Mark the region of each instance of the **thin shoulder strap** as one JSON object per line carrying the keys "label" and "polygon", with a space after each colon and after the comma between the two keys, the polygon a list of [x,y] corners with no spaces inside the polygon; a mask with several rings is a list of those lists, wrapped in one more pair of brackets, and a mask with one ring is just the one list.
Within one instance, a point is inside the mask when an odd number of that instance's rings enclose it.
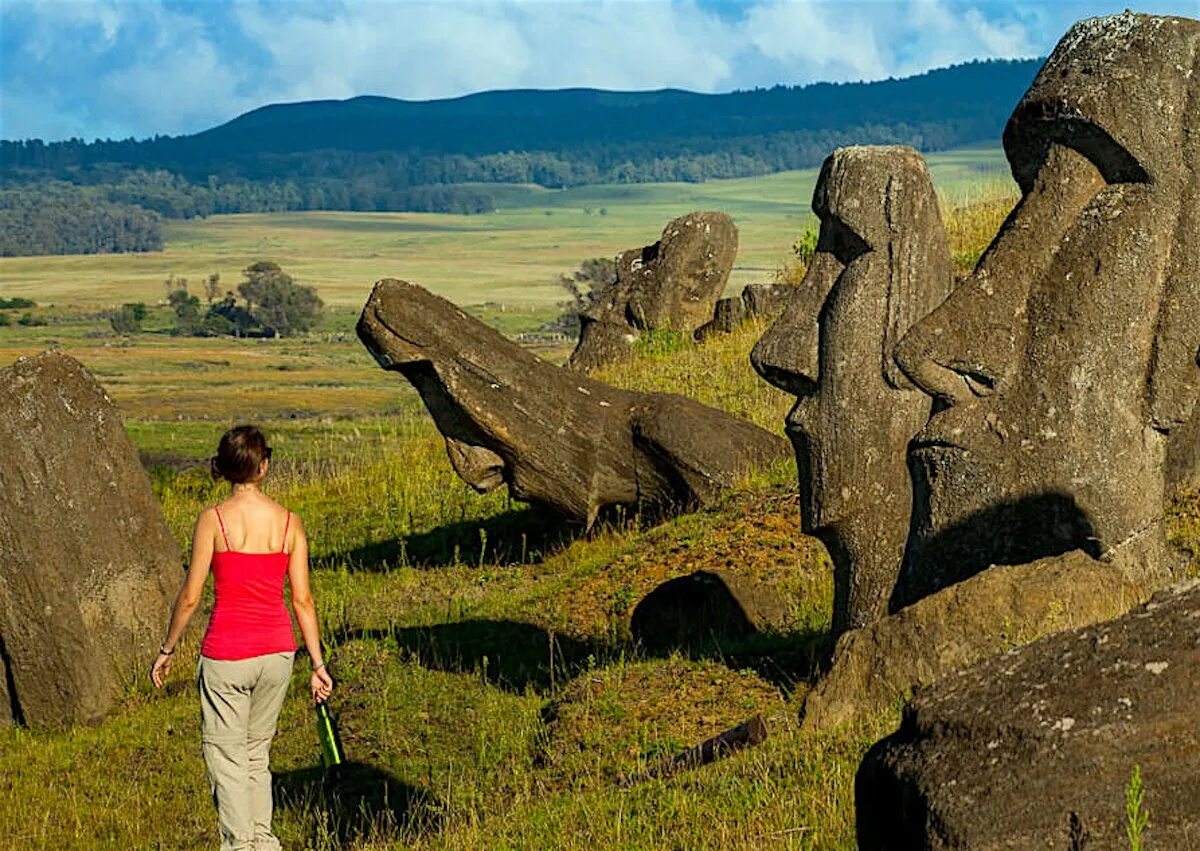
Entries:
{"label": "thin shoulder strap", "polygon": [[291,512],[288,510],[285,526],[280,553],[286,553],[286,548],[288,532],[290,525]]}
{"label": "thin shoulder strap", "polygon": [[214,509],[220,526],[220,528],[227,550],[231,549],[226,532],[222,517],[218,507],[214,505]]}

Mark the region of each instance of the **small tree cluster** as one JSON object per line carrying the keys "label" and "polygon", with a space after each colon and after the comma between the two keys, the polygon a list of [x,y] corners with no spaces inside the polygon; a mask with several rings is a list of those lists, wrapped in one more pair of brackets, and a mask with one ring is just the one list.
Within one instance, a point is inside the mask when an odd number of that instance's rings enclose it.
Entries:
{"label": "small tree cluster", "polygon": [[546,326],[546,330],[578,336],[580,329],[580,315],[604,297],[606,293],[616,282],[616,262],[610,258],[590,258],[583,261],[578,269],[572,275],[560,275],[558,283],[569,294],[569,300],[560,304],[561,312],[553,321]]}
{"label": "small tree cluster", "polygon": [[200,298],[189,293],[187,279],[170,276],[165,283],[168,303],[176,315],[176,334],[206,336],[289,336],[311,330],[319,319],[324,305],[313,288],[297,284],[278,264],[270,261],[258,261],[244,270],[245,280],[237,286],[244,305],[232,291],[219,298],[220,280],[218,273],[211,274],[204,283],[204,291],[209,307],[202,313]]}
{"label": "small tree cluster", "polygon": [[125,335],[141,332],[142,323],[146,316],[146,307],[143,302],[124,304],[119,308],[111,312],[108,318],[115,333]]}
{"label": "small tree cluster", "polygon": [[308,331],[314,326],[319,318],[323,305],[314,288],[299,285],[274,262],[262,261],[253,264],[244,271],[246,279],[237,289],[246,301],[246,309],[270,336],[289,336],[295,333]]}
{"label": "small tree cluster", "polygon": [[816,253],[819,237],[819,229],[814,226],[809,226],[802,233],[799,238],[791,247],[791,257],[787,258],[782,266],[773,271],[772,278],[775,283],[795,285],[801,284]]}

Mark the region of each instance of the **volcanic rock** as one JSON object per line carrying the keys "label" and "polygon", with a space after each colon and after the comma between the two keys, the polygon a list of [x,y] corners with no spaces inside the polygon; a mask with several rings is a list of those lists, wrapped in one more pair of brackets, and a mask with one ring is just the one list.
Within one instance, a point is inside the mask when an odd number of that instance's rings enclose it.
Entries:
{"label": "volcanic rock", "polygon": [[774,318],[779,316],[786,308],[791,299],[795,294],[797,288],[790,284],[779,284],[757,283],[746,285],[743,289],[741,297],[748,316],[761,318]]}
{"label": "volcanic rock", "polygon": [[860,850],[910,849],[996,851],[1003,849],[1129,849],[1124,793],[1136,765],[1145,786],[1149,823],[1144,839],[1148,848],[1181,849],[1195,847],[1200,837],[1200,705],[1200,583],[1158,594],[1149,604],[1118,619],[1057,635],[945,678],[915,698],[906,709],[900,730],[871,749],[855,778]]}
{"label": "volcanic rock", "polygon": [[1143,601],[1148,593],[1116,568],[1077,551],[1024,565],[995,567],[927,597],[893,615],[842,635],[836,646],[831,667],[807,696],[801,713],[804,731],[819,731],[879,716],[919,689],[955,671],[1050,634],[1112,618]]}
{"label": "volcanic rock", "polygon": [[1200,365],[1200,21],[1126,13],[1079,23],[1062,39],[1007,123],[1003,145],[1023,197],[971,275],[936,310],[916,323],[896,348],[896,360],[907,376],[939,402],[937,412],[915,438],[908,453],[915,486],[913,533],[892,605],[895,609],[994,564],[1015,564],[1075,549],[1115,562],[1160,584],[1169,578],[1162,516],[1176,485],[1196,478],[1198,454],[1180,442],[1195,441]]}
{"label": "volcanic rock", "polygon": [[80,363],[60,353],[21,359],[0,373],[0,666],[4,667],[5,714],[32,727],[98,721],[132,678],[143,675],[159,642],[181,574],[182,558],[112,401]]}
{"label": "volcanic rock", "polygon": [[787,307],[754,348],[750,360],[763,378],[799,398],[786,423],[796,451],[800,475],[802,530],[819,538],[829,551],[835,570],[834,633],[864,625],[886,614],[911,526],[912,486],[905,458],[907,443],[929,417],[931,400],[902,375],[892,360],[892,348],[913,323],[934,308],[950,291],[952,279],[948,248],[936,196],[923,159],[912,149],[899,147],[856,147],[839,149],[825,161],[814,192],[813,209],[822,222],[817,247],[803,282],[795,287]]}
{"label": "volcanic rock", "polygon": [[605,290],[601,299],[582,314],[580,340],[567,365],[586,373],[624,356],[642,331],[674,330],[689,338],[713,318],[716,301],[721,297],[737,253],[738,233],[729,215],[717,212],[694,212],[668,222],[658,242],[621,253],[616,261],[617,282]]}

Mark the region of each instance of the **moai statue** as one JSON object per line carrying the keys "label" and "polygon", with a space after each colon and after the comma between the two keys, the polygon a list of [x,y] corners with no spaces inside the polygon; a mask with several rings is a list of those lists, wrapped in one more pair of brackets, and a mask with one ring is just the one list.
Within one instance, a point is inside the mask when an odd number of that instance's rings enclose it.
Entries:
{"label": "moai statue", "polygon": [[835,575],[834,634],[884,616],[902,559],[910,522],[912,487],[904,456],[908,442],[930,416],[930,400],[897,369],[891,352],[908,328],[942,301],[951,290],[952,273],[944,228],[925,163],[916,151],[903,147],[854,147],[839,149],[825,161],[814,193],[813,208],[821,223],[818,245],[808,271],[787,308],[757,344],[750,359],[763,378],[799,398],[786,421],[799,465],[803,531],[820,538],[831,555]]}
{"label": "moai statue", "polygon": [[623,252],[616,258],[616,282],[605,291],[601,299],[581,315],[581,337],[567,364],[574,370],[588,372],[626,356],[642,332],[668,328],[691,336],[713,319],[715,306],[725,287],[738,251],[738,232],[730,216],[719,212],[693,212],[668,222],[658,242]]}
{"label": "moai statue", "polygon": [[915,485],[914,530],[893,605],[902,605],[995,564],[1017,564],[1076,549],[1121,565],[1129,575],[1153,584],[1167,569],[1162,517],[1173,487],[1196,482],[1200,456],[1195,449],[1200,340],[1200,21],[1126,13],[1080,22],[1063,38],[1012,115],[1004,134],[1004,147],[1023,196],[970,278],[908,332],[895,351],[902,371],[936,401],[935,414],[915,438],[909,454]]}
{"label": "moai statue", "polygon": [[666,513],[696,504],[711,505],[753,470],[787,458],[787,441],[749,422],[676,394],[627,392],[546,362],[440,297],[407,282],[387,278],[377,283],[357,325],[359,337],[381,366],[404,376],[417,390],[446,441],[449,458],[457,474],[477,491],[487,492],[506,484],[513,498],[540,505],[569,520],[592,526],[600,511],[617,506]]}
{"label": "moai statue", "polygon": [[102,720],[124,693],[132,677],[144,671],[162,636],[162,627],[182,575],[182,558],[135,450],[126,435],[117,407],[83,365],[62,353],[47,352],[0,369],[0,726],[12,720],[34,728],[57,728]]}

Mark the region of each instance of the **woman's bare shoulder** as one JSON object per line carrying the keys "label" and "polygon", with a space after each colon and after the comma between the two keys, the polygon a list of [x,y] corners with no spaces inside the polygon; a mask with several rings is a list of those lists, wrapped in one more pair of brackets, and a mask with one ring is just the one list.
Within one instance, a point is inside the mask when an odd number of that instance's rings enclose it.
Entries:
{"label": "woman's bare shoulder", "polygon": [[290,515],[293,522],[297,519],[297,515],[286,506],[277,500],[263,494],[263,497],[271,507],[274,510],[282,517],[286,515]]}

